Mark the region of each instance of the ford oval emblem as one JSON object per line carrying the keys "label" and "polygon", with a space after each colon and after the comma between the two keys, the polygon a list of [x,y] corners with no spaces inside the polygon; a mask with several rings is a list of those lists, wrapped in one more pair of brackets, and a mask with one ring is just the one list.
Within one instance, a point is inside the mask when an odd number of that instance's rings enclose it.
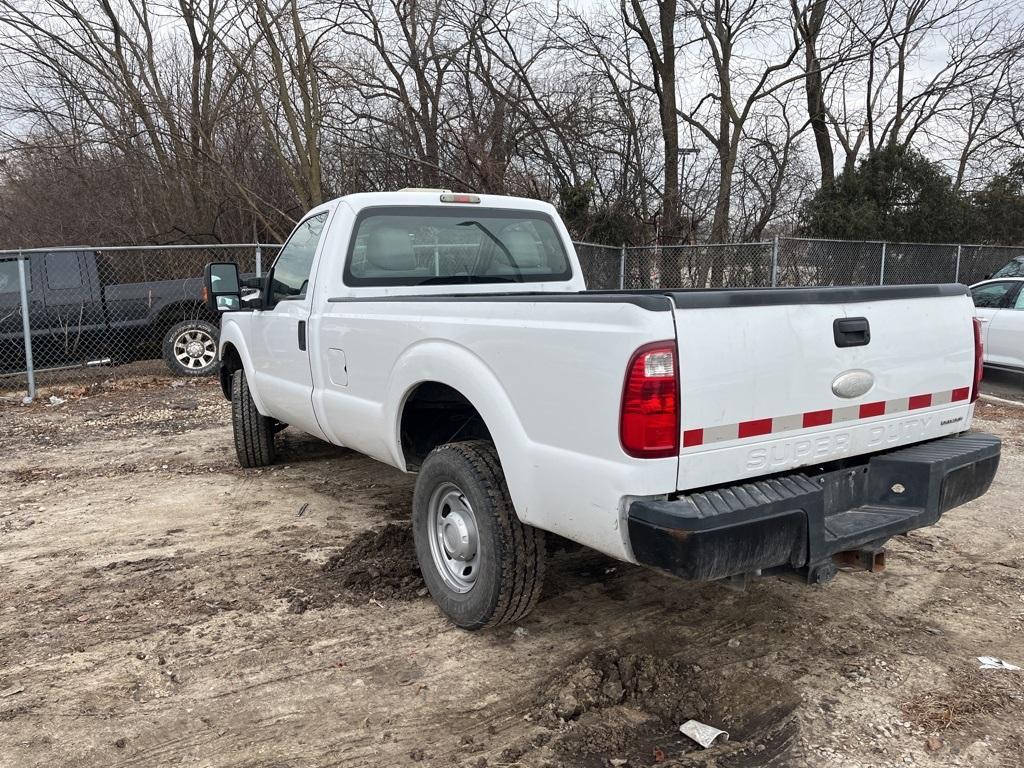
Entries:
{"label": "ford oval emblem", "polygon": [[867,393],[872,387],[874,383],[874,377],[869,371],[858,369],[842,373],[835,378],[832,383],[832,391],[836,396],[847,399],[858,397]]}

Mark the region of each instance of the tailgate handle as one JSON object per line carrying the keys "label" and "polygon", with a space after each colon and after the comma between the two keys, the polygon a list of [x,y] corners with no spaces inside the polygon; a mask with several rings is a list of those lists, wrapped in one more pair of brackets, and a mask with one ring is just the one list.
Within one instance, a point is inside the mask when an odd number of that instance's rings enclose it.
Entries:
{"label": "tailgate handle", "polygon": [[870,341],[870,328],[868,320],[862,316],[857,318],[840,318],[835,320],[833,324],[834,338],[836,346],[840,348],[860,346],[866,346]]}

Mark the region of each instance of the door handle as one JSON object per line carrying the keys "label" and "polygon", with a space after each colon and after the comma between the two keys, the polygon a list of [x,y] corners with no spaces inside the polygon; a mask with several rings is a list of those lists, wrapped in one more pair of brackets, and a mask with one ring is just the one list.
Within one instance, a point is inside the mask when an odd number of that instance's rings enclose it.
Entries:
{"label": "door handle", "polygon": [[300,351],[306,351],[307,347],[306,330],[306,321],[298,321],[298,347]]}
{"label": "door handle", "polygon": [[856,318],[837,318],[833,324],[834,340],[837,347],[842,348],[868,345],[870,341],[870,328],[868,320],[863,317]]}

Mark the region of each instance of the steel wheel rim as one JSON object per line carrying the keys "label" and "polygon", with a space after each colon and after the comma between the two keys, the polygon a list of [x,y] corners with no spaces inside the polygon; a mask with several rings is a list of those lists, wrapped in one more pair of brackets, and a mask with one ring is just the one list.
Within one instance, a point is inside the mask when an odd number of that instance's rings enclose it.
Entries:
{"label": "steel wheel rim", "polygon": [[480,565],[479,534],[475,514],[465,494],[453,483],[446,482],[439,485],[431,495],[428,508],[428,536],[432,558],[436,569],[447,587],[458,593],[468,593],[475,585]]}
{"label": "steel wheel rim", "polygon": [[212,364],[216,358],[216,343],[212,335],[205,330],[193,328],[183,331],[174,339],[173,346],[174,357],[184,367],[193,370],[199,370]]}

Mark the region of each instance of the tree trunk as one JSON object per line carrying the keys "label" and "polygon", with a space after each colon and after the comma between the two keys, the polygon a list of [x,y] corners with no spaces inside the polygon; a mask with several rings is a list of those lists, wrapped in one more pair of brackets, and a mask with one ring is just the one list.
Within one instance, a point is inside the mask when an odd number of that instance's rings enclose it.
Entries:
{"label": "tree trunk", "polygon": [[828,0],[813,0],[813,4],[803,20],[798,21],[805,45],[805,85],[809,122],[813,132],[820,165],[821,186],[825,188],[834,184],[834,155],[828,125],[824,101],[824,90],[821,64],[817,52],[817,43],[825,16]]}

